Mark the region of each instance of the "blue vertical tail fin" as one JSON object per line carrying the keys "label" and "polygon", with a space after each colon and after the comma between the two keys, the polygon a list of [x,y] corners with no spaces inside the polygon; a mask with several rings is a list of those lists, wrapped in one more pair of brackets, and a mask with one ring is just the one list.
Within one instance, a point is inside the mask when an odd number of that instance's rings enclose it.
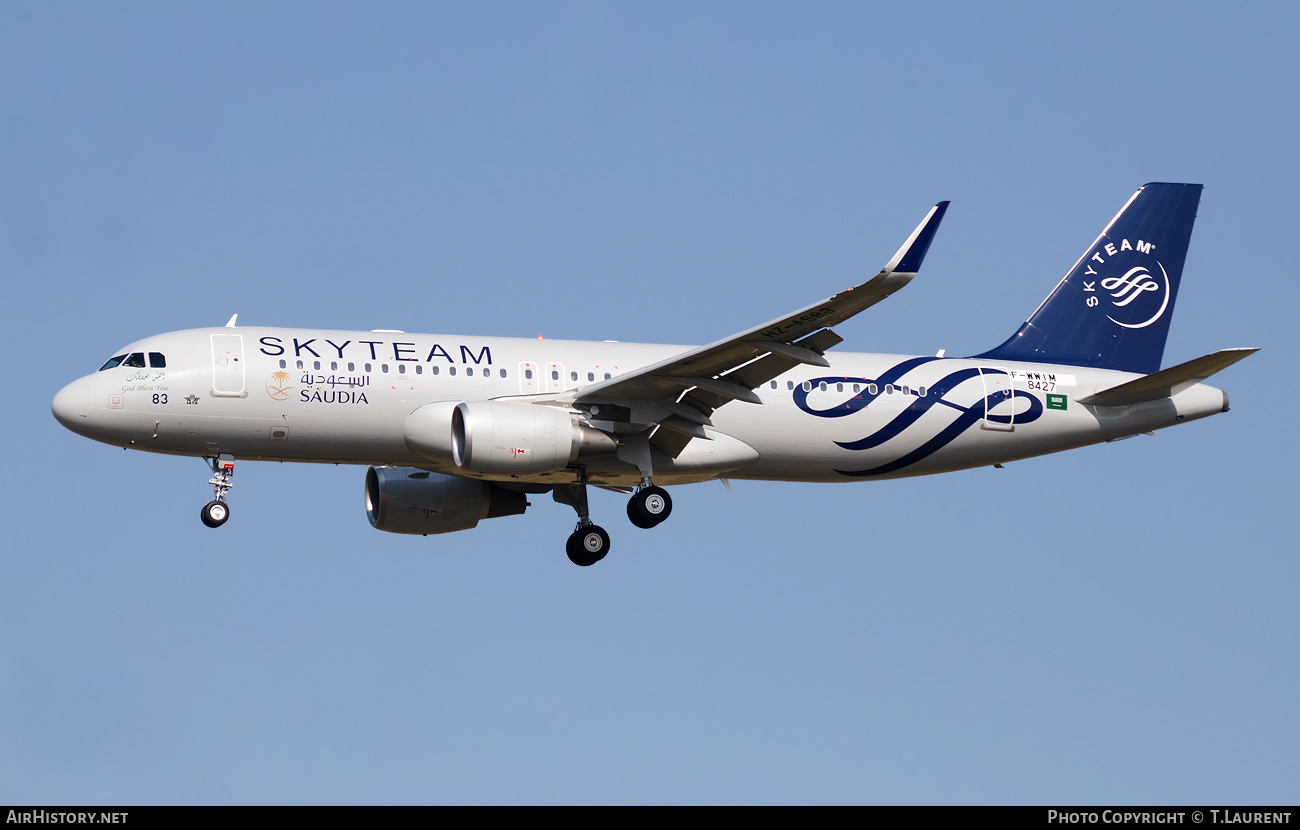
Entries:
{"label": "blue vertical tail fin", "polygon": [[1202,187],[1198,184],[1149,183],[1136,192],[1040,306],[1008,341],[977,357],[998,360],[1057,363],[1149,374],[1159,370]]}

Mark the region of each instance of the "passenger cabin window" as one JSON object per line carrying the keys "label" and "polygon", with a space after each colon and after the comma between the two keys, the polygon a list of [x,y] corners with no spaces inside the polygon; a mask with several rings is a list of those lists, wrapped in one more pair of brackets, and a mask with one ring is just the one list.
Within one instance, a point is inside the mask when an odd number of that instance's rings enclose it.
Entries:
{"label": "passenger cabin window", "polygon": [[313,369],[316,370],[320,370],[321,366],[321,362],[318,360],[313,362]]}
{"label": "passenger cabin window", "polygon": [[530,369],[525,369],[525,379],[533,379],[533,371]]}
{"label": "passenger cabin window", "polygon": [[793,382],[791,381],[787,381],[787,390],[793,390],[794,386]]}
{"label": "passenger cabin window", "polygon": [[805,380],[802,384],[803,391],[810,392],[812,388],[811,382]]}
{"label": "passenger cabin window", "polygon": [[99,371],[103,371],[117,367],[126,359],[127,355],[123,354],[111,358],[101,367]]}
{"label": "passenger cabin window", "polygon": [[819,385],[819,391],[823,391],[823,392],[827,391],[828,388],[826,383],[824,382],[820,382]]}
{"label": "passenger cabin window", "polygon": [[885,394],[889,395],[894,393],[894,388],[892,384],[886,384],[885,389]]}
{"label": "passenger cabin window", "polygon": [[504,369],[500,369],[499,374],[501,378],[506,378],[507,376],[507,371]]}
{"label": "passenger cabin window", "polygon": [[588,371],[587,376],[589,382],[595,380],[595,377],[594,372],[589,372]]}
{"label": "passenger cabin window", "polygon": [[418,375],[422,374],[422,364],[416,364],[415,369],[415,373]]}
{"label": "passenger cabin window", "polygon": [[388,373],[389,369],[388,364],[384,363],[386,364],[381,364],[381,372],[384,373]]}
{"label": "passenger cabin window", "polygon": [[877,395],[878,391],[877,384],[871,383],[867,385],[868,394],[873,395]]}
{"label": "passenger cabin window", "polygon": [[331,361],[330,367],[332,372],[333,371],[337,371],[338,369],[338,363],[335,361]]}
{"label": "passenger cabin window", "polygon": [[347,365],[348,372],[355,372],[355,363],[350,361]]}
{"label": "passenger cabin window", "polygon": [[284,359],[280,359],[278,363],[279,368],[283,369],[287,368],[287,361]]}
{"label": "passenger cabin window", "polygon": [[133,353],[124,361],[123,365],[129,367],[143,368],[146,366],[143,353]]}
{"label": "passenger cabin window", "polygon": [[466,374],[469,376],[473,376],[474,372],[473,367],[467,367],[466,370]]}
{"label": "passenger cabin window", "polygon": [[302,360],[297,360],[296,363],[296,368],[298,369],[302,369],[304,368],[304,364]]}
{"label": "passenger cabin window", "polygon": [[398,364],[398,369],[399,373],[404,374],[405,374],[406,371],[405,364]]}
{"label": "passenger cabin window", "polygon": [[166,361],[164,355],[160,353],[152,352],[149,355],[150,368],[166,368]]}
{"label": "passenger cabin window", "polygon": [[774,380],[770,382],[770,388],[773,389],[777,389],[778,385],[776,381]]}
{"label": "passenger cabin window", "polygon": [[844,385],[841,383],[837,383],[837,392],[843,392],[844,390]]}
{"label": "passenger cabin window", "polygon": [[571,381],[576,381],[578,380],[578,376],[576,371],[572,371],[574,372],[571,372]]}
{"label": "passenger cabin window", "polygon": [[611,379],[611,374],[609,373],[604,373],[603,379],[607,380]]}
{"label": "passenger cabin window", "polygon": [[927,397],[927,388],[924,386],[920,386],[917,390],[918,395],[921,397]]}
{"label": "passenger cabin window", "polygon": [[440,367],[436,365],[431,366],[431,374],[438,375],[440,371]]}
{"label": "passenger cabin window", "polygon": [[457,372],[456,371],[456,367],[452,366],[450,367],[449,368],[449,374],[453,376],[455,376]]}
{"label": "passenger cabin window", "polygon": [[[364,371],[368,373],[372,371],[372,364],[368,363],[364,363]],[[301,362],[299,366],[301,369]]]}
{"label": "passenger cabin window", "polygon": [[558,371],[553,371],[552,370],[551,375],[553,381],[557,381],[559,380],[559,376]]}

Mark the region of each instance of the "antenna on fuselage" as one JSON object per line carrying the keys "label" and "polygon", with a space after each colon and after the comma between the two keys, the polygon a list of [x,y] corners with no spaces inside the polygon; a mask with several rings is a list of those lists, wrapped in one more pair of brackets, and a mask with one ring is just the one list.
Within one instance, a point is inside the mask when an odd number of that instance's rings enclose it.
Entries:
{"label": "antenna on fuselage", "polygon": [[236,327],[236,322],[238,314],[236,312],[230,319],[226,324],[225,327],[229,327],[232,328]]}

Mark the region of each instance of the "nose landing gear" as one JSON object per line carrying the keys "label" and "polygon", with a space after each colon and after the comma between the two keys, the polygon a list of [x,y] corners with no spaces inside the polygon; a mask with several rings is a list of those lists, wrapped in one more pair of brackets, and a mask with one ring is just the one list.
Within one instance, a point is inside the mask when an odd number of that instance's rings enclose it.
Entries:
{"label": "nose landing gear", "polygon": [[208,482],[214,486],[215,499],[201,509],[201,520],[207,527],[216,528],[228,521],[230,513],[229,507],[225,502],[226,493],[234,486],[231,481],[234,471],[234,459],[232,455],[222,454],[217,458],[206,458],[215,476]]}

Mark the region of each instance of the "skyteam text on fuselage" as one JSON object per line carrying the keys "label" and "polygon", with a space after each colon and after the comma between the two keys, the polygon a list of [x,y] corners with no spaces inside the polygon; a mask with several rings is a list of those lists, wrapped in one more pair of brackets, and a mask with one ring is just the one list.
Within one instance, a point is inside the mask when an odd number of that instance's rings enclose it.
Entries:
{"label": "skyteam text on fuselage", "polygon": [[226,522],[235,459],[368,464],[364,491],[368,519],[379,530],[424,535],[471,529],[482,519],[524,513],[528,496],[547,492],[579,514],[566,548],[573,563],[590,566],[608,553],[610,536],[588,516],[587,485],[629,493],[628,518],[639,527],[651,528],[668,517],[673,502],[664,487],[720,478],[839,482],[923,475],[990,465],[1140,434],[1228,410],[1227,395],[1201,381],[1257,350],[1231,348],[1162,370],[1161,362],[1202,186],[1153,182],[1137,191],[1022,326],[998,348],[969,358],[829,352],[843,340],[831,329],[900,289],[916,275],[949,203],[938,203],[876,277],[819,303],[703,347],[234,326],[161,334],[121,348],[101,369],[66,386],[52,401],[55,418],[75,433],[126,448],[206,458],[216,496],[200,513],[209,528]]}

